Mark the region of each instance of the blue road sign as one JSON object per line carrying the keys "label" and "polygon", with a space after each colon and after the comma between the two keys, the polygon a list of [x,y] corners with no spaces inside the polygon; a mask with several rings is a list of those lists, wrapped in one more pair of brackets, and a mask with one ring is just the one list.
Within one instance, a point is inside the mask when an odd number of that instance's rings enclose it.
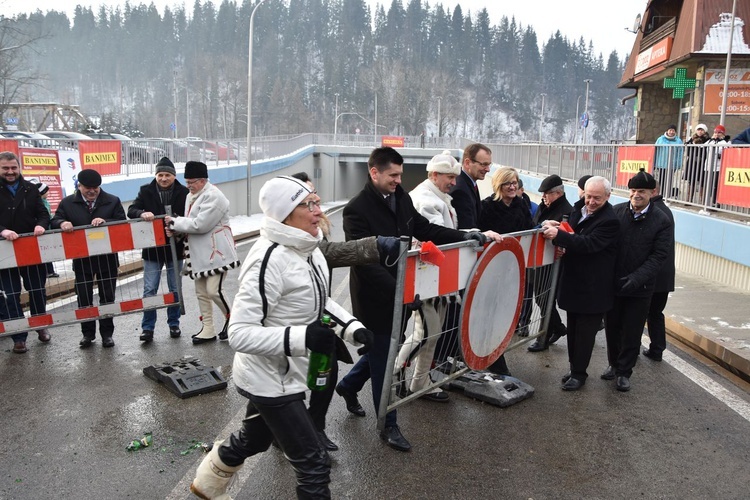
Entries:
{"label": "blue road sign", "polygon": [[16,117],[9,117],[5,119],[7,125],[16,125],[19,123],[19,119]]}
{"label": "blue road sign", "polygon": [[176,125],[173,121],[171,124],[170,122],[170,129],[173,131],[177,130],[176,129]]}
{"label": "blue road sign", "polygon": [[583,128],[587,128],[589,123],[589,117],[588,113],[584,112],[581,116],[580,121],[580,123]]}

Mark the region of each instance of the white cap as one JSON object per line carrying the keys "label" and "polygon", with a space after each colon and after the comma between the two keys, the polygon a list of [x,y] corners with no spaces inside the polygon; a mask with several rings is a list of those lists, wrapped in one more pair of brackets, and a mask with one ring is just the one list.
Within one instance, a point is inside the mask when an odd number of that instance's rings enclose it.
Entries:
{"label": "white cap", "polygon": [[707,126],[704,124],[702,123],[697,125],[696,130],[701,129],[707,132],[708,130]]}
{"label": "white cap", "polygon": [[259,204],[265,216],[269,217],[282,223],[292,212],[313,190],[309,185],[295,178],[288,176],[278,176],[266,182],[262,187],[259,193]]}
{"label": "white cap", "polygon": [[445,150],[440,154],[435,156],[428,161],[426,168],[426,172],[436,172],[446,174],[460,175],[460,165],[457,161],[451,154],[450,150]]}

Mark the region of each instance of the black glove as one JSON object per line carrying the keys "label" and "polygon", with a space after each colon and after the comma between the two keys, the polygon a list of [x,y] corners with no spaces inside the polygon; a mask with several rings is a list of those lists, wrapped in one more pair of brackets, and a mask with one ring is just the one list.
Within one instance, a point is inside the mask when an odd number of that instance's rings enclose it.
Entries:
{"label": "black glove", "polygon": [[400,245],[400,239],[397,237],[377,236],[376,241],[378,251],[383,259],[387,263],[394,263],[399,259]]}
{"label": "black glove", "polygon": [[484,245],[488,242],[488,238],[482,233],[477,231],[470,232],[466,232],[464,236],[464,240],[468,241],[469,240],[473,240],[478,241],[480,245]]}
{"label": "black glove", "polygon": [[627,293],[636,292],[637,288],[636,284],[632,278],[624,277],[619,279],[620,289],[620,293]]}
{"label": "black glove", "polygon": [[366,354],[372,347],[374,340],[374,334],[370,331],[364,328],[362,328],[355,331],[353,335],[354,340],[359,343],[364,344],[358,349],[357,353],[360,355]]}
{"label": "black glove", "polygon": [[413,301],[410,303],[406,304],[406,307],[408,311],[412,312],[417,310],[421,308],[423,304],[422,300],[420,298],[419,294],[416,294]]}
{"label": "black glove", "polygon": [[305,343],[306,347],[311,351],[326,354],[330,354],[334,352],[336,335],[331,328],[322,325],[319,320],[307,326],[306,332]]}

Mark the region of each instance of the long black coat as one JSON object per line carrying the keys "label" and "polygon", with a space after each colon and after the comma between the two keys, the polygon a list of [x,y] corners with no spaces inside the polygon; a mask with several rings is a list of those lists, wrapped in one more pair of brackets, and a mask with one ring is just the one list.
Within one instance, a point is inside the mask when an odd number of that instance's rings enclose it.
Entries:
{"label": "long black coat", "polygon": [[475,188],[472,180],[467,173],[462,170],[460,175],[456,179],[456,184],[449,193],[452,198],[452,205],[456,211],[458,222],[456,227],[460,229],[471,229],[478,228],[478,222],[481,211],[481,199]]}
{"label": "long black coat", "polygon": [[[614,211],[620,220],[622,233],[621,238],[622,244],[619,246],[615,277],[617,286],[616,294],[620,296],[641,297],[648,297],[654,292],[657,276],[667,260],[670,247],[673,248],[674,236],[674,228],[669,219],[663,212],[651,205],[645,214],[635,219],[632,214],[629,201],[614,206]],[[630,290],[623,292],[619,289],[627,278],[635,282],[635,290]]]}
{"label": "long black coat", "polygon": [[573,210],[573,208],[568,201],[564,194],[547,207],[544,203],[540,203],[536,212],[533,218],[533,222],[535,226],[539,225],[542,221],[551,220],[561,222],[564,215],[570,215]]}
{"label": "long black coat", "polygon": [[502,234],[533,229],[534,225],[532,219],[531,214],[523,199],[516,196],[508,207],[502,200],[493,200],[491,196],[486,198],[482,202],[482,208],[478,222],[478,226],[482,231],[491,230]]}
{"label": "long black coat", "polygon": [[[159,193],[160,189],[155,179],[148,184],[142,185],[135,199],[128,209],[128,217],[132,219],[139,218],[143,212],[150,212],[156,215],[167,215]],[[174,181],[171,202],[172,212],[174,216],[184,216],[186,197],[190,191],[176,180]],[[158,262],[172,262],[172,257],[171,252],[168,246],[152,248],[143,249],[142,254],[143,259]],[[176,238],[176,253],[179,257],[183,255],[184,244],[182,239]]]}
{"label": "long black coat", "polygon": [[[396,212],[392,212],[382,196],[368,178],[365,188],[351,199],[343,210],[343,227],[347,241],[373,236],[404,236],[415,237],[421,241],[431,241],[439,245],[463,240],[467,233],[433,224],[417,212],[409,195],[398,185],[396,192]],[[350,274],[350,290],[353,314],[369,329],[376,334],[390,335],[392,326],[395,295],[397,266],[386,267],[380,264],[373,264],[352,266]]]}
{"label": "long black coat", "polygon": [[[60,203],[50,224],[53,229],[59,229],[62,222],[69,221],[76,227],[90,225],[92,220],[96,218],[101,218],[108,222],[120,220],[126,220],[126,215],[119,198],[101,190],[95,204],[93,212],[89,213],[86,201],[78,191],[64,198]],[[100,269],[108,268],[112,270],[119,266],[118,254],[105,254],[98,256],[90,257],[73,260],[74,270],[98,271]]]}
{"label": "long black coat", "polygon": [[668,249],[668,254],[663,266],[657,275],[654,292],[670,292],[675,290],[675,252],[674,229],[675,224],[673,215],[669,207],[665,204],[661,195],[651,198],[651,204],[666,214],[673,229],[671,243]]}
{"label": "long black coat", "polygon": [[45,229],[49,229],[50,215],[42,201],[37,187],[20,176],[19,185],[14,197],[5,182],[0,182],[0,231],[9,229],[19,234],[26,233],[33,233],[35,226],[40,226]]}
{"label": "long black coat", "polygon": [[613,307],[615,287],[614,279],[620,228],[620,222],[615,214],[612,206],[608,202],[589,217],[581,222],[581,209],[585,202],[580,199],[574,206],[569,221],[574,233],[559,231],[552,243],[566,249],[561,264],[561,276],[557,294],[559,307],[572,313],[585,314],[605,313]]}

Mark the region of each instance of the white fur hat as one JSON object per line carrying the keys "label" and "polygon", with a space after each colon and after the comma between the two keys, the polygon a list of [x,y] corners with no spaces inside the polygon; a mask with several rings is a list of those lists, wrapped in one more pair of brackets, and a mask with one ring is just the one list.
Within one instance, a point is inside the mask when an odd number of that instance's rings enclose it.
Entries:
{"label": "white fur hat", "polygon": [[282,223],[292,212],[313,190],[308,184],[290,176],[278,176],[266,182],[262,187],[259,194],[259,204],[265,216],[269,217]]}
{"label": "white fur hat", "polygon": [[426,172],[436,172],[446,174],[460,175],[460,165],[457,161],[451,154],[449,150],[442,151],[442,153],[431,158],[426,167]]}

